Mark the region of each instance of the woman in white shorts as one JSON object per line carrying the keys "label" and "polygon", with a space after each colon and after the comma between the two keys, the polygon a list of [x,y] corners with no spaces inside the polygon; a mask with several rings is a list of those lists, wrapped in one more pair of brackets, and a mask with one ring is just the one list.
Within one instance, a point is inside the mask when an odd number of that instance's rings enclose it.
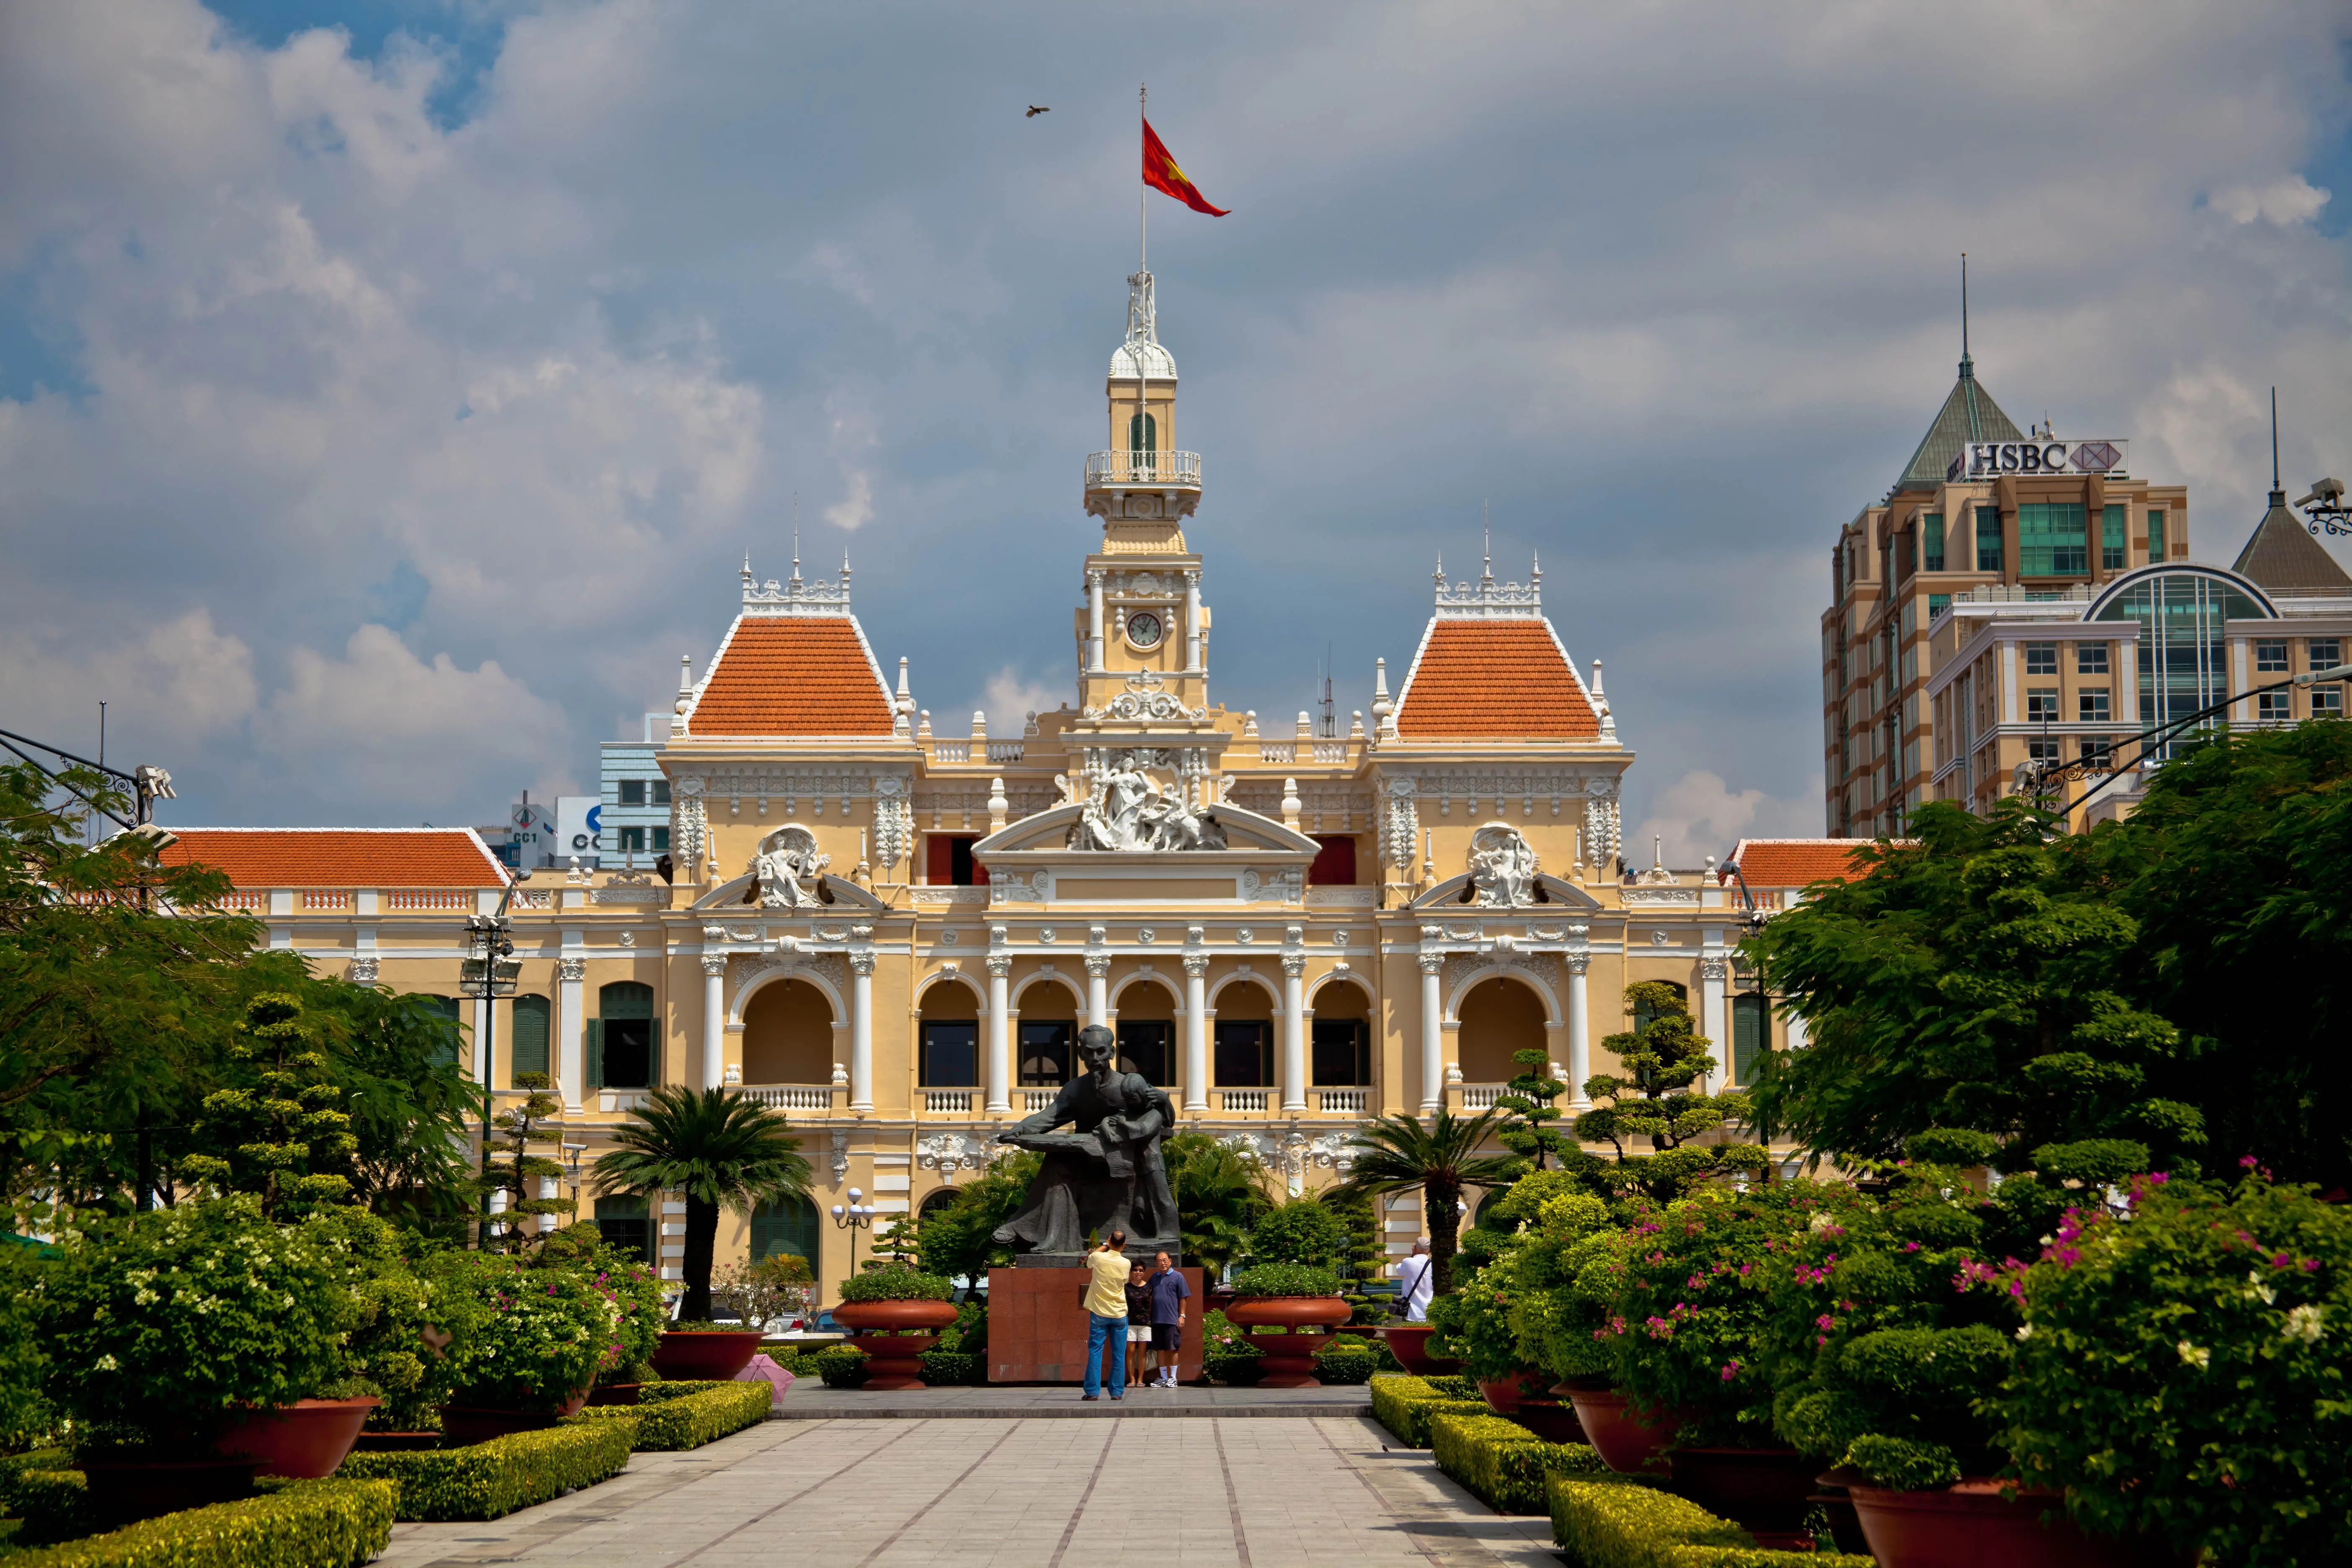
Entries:
{"label": "woman in white shorts", "polygon": [[1129,1387],[1147,1386],[1145,1373],[1152,1345],[1151,1312],[1152,1303],[1149,1271],[1139,1267],[1132,1271],[1126,1286],[1128,1310],[1127,1344],[1127,1381]]}

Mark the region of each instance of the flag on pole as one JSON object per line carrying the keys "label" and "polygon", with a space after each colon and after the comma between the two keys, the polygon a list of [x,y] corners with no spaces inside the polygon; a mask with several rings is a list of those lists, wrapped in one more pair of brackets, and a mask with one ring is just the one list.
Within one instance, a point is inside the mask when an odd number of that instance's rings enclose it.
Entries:
{"label": "flag on pole", "polygon": [[1144,184],[1183,203],[1194,210],[1212,216],[1225,216],[1230,209],[1220,209],[1210,204],[1191,182],[1145,120],[1143,123],[1142,177]]}

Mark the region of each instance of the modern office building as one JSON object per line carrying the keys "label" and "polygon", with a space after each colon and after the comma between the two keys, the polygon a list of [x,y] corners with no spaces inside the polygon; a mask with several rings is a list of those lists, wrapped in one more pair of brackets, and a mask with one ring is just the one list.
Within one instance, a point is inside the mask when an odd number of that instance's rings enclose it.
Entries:
{"label": "modern office building", "polygon": [[645,714],[642,738],[635,741],[609,741],[600,743],[600,799],[596,842],[603,864],[618,864],[625,868],[648,866],[670,853],[670,782],[658,766],[657,754],[667,738],[671,717],[667,712]]}
{"label": "modern office building", "polygon": [[1910,812],[1932,797],[1942,768],[1937,711],[1929,697],[1931,626],[1954,604],[2021,606],[2086,601],[2126,574],[2189,558],[2191,543],[2187,490],[2131,475],[2122,438],[2058,439],[2048,427],[2021,432],[1993,401],[1964,349],[1956,384],[1890,490],[1844,525],[1831,557],[1832,604],[1821,619],[1827,830],[1841,838],[1901,835]]}

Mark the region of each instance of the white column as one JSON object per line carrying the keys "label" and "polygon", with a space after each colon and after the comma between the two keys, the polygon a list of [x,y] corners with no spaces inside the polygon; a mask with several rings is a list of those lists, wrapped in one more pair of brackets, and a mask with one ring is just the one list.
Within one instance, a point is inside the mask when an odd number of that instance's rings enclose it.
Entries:
{"label": "white column", "polygon": [[1088,955],[1085,960],[1087,975],[1087,1002],[1088,1022],[1089,1026],[1108,1027],[1108,1004],[1107,979],[1110,960],[1107,954]]}
{"label": "white column", "polygon": [[850,1109],[854,1111],[873,1111],[872,1030],[872,976],[876,957],[869,952],[851,952],[852,984],[850,1067]]}
{"label": "white column", "polygon": [[1573,952],[1565,955],[1569,970],[1567,1011],[1570,1093],[1569,1110],[1578,1113],[1591,1108],[1583,1088],[1584,1081],[1591,1076],[1588,988],[1587,973],[1590,953]]}
{"label": "white column", "polygon": [[[561,1034],[559,1090],[569,1112],[580,1112],[584,1083],[584,1022],[583,999],[584,959],[565,957],[558,962],[560,1026]],[[575,939],[576,933],[565,932],[567,943]]]}
{"label": "white column", "polygon": [[1202,610],[1199,571],[1195,569],[1185,572],[1186,590],[1185,612],[1186,645],[1186,668],[1197,672],[1202,668],[1201,637],[1202,628]]}
{"label": "white column", "polygon": [[1303,977],[1305,954],[1287,954],[1282,959],[1284,973],[1285,1034],[1283,1054],[1283,1109],[1289,1111],[1306,1110],[1307,1049]]}
{"label": "white column", "polygon": [[473,1048],[474,1078],[478,1086],[488,1084],[493,1065],[490,1060],[489,1013],[493,1004],[487,998],[476,997],[474,1001],[473,1027]]}
{"label": "white column", "polygon": [[991,1113],[1008,1112],[1011,1057],[1009,1006],[1009,975],[1012,961],[1009,955],[998,954],[986,959],[989,973],[988,999],[989,1013],[986,1076],[986,1110]]}
{"label": "white column", "polygon": [[1089,643],[1087,652],[1087,667],[1091,671],[1104,668],[1105,639],[1105,610],[1103,573],[1099,570],[1089,570],[1087,574]]}
{"label": "white column", "polygon": [[1441,973],[1444,956],[1434,953],[1421,955],[1421,1111],[1433,1112],[1444,1105],[1444,1079]]}
{"label": "white column", "polygon": [[1193,954],[1184,957],[1186,1025],[1183,1077],[1185,1110],[1207,1110],[1206,1091],[1209,1083],[1205,975],[1209,960],[1205,954]]}
{"label": "white column", "polygon": [[724,1079],[725,995],[724,976],[727,960],[723,953],[706,953],[701,960],[704,983],[700,1085],[706,1089],[720,1088]]}
{"label": "white column", "polygon": [[1714,1081],[1707,1092],[1725,1092],[1733,1087],[1730,1072],[1731,1043],[1728,1038],[1726,1000],[1727,961],[1719,957],[1704,958],[1701,967],[1703,994],[1703,1031],[1712,1043]]}

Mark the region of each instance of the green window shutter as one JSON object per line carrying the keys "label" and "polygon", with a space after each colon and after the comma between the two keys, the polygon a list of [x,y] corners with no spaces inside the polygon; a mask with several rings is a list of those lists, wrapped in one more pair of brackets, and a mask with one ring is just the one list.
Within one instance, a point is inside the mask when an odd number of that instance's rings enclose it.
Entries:
{"label": "green window shutter", "polygon": [[1767,1038],[1765,999],[1759,994],[1748,993],[1734,996],[1732,1073],[1734,1082],[1742,1086],[1750,1082],[1757,1060]]}
{"label": "green window shutter", "polygon": [[551,1031],[551,1006],[547,997],[537,995],[518,996],[513,1005],[513,1038],[511,1053],[511,1071],[516,1074],[549,1072],[549,1045]]}
{"label": "green window shutter", "polygon": [[1156,416],[1146,413],[1129,416],[1129,447],[1131,451],[1152,452],[1157,450],[1156,433]]}
{"label": "green window shutter", "polygon": [[620,982],[600,987],[598,1016],[607,1019],[651,1019],[654,1016],[654,991],[649,985],[633,982]]}
{"label": "green window shutter", "polygon": [[604,1055],[603,1019],[586,1020],[586,1034],[584,1080],[586,1088],[600,1089],[604,1081]]}

